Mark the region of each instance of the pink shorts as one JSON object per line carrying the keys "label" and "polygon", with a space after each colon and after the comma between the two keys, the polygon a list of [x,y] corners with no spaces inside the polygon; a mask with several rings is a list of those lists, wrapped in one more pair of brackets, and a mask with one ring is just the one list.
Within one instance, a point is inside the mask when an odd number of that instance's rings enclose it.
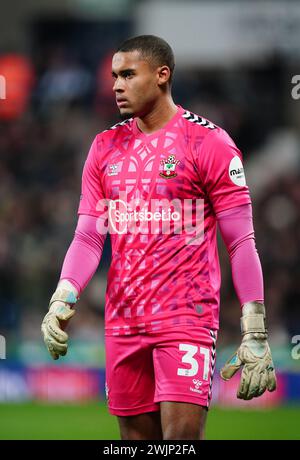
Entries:
{"label": "pink shorts", "polygon": [[215,365],[217,331],[204,328],[191,327],[187,330],[173,329],[165,332],[119,336],[106,336],[106,392],[109,410],[111,414],[119,416],[137,415],[142,413],[160,410],[159,403],[163,401],[173,401],[197,404],[208,408],[210,404],[213,374]]}

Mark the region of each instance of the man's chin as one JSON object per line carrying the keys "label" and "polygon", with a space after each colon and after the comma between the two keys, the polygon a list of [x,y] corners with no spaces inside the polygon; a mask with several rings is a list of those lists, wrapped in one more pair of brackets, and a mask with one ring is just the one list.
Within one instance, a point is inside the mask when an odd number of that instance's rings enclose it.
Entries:
{"label": "man's chin", "polygon": [[127,111],[123,111],[125,112],[120,112],[120,115],[119,113],[121,120],[124,120],[134,117],[134,116],[133,112]]}

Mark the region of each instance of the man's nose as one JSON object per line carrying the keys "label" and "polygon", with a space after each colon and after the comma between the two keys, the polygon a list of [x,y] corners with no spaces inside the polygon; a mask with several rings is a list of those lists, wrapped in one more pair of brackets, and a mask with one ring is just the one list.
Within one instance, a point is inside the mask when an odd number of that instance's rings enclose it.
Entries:
{"label": "man's nose", "polygon": [[113,87],[113,91],[116,92],[120,92],[124,91],[124,90],[121,80],[118,78],[117,78],[114,83]]}

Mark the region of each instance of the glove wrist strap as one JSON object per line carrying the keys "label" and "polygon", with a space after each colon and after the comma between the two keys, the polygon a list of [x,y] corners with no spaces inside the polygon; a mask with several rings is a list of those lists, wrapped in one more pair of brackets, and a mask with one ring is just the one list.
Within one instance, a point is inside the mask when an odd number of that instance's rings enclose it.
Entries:
{"label": "glove wrist strap", "polygon": [[243,336],[249,333],[262,333],[267,334],[265,308],[264,304],[257,302],[249,302],[244,304],[242,309],[241,326],[241,332]]}
{"label": "glove wrist strap", "polygon": [[77,299],[74,293],[70,291],[63,289],[57,289],[54,293],[50,300],[49,307],[56,301],[59,301],[64,302],[68,304],[74,305],[77,301]]}
{"label": "glove wrist strap", "polygon": [[55,291],[50,300],[49,307],[50,308],[53,303],[57,301],[63,302],[70,305],[72,307],[75,305],[78,299],[79,298],[77,289],[76,289],[70,281],[63,279],[64,280],[60,280]]}

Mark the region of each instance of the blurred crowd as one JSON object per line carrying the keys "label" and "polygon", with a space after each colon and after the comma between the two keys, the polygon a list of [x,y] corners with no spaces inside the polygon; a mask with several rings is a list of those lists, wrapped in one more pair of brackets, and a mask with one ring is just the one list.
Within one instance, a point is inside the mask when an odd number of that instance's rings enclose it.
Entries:
{"label": "blurred crowd", "polygon": [[[55,50],[39,72],[30,59],[25,62],[22,102],[6,108],[0,100],[0,209],[0,334],[15,340],[40,340],[40,322],[46,311],[50,297],[56,286],[64,256],[72,239],[77,219],[77,210],[80,192],[82,166],[90,144],[96,133],[119,121],[111,89],[110,54],[104,57],[94,72],[60,50]],[[247,164],[250,169],[249,184],[254,183],[262,164],[270,137],[286,124],[282,93],[282,66],[276,59],[263,68],[237,71],[204,71],[196,66],[187,72],[179,69],[175,75],[174,92],[175,101],[188,109],[206,117],[225,128],[229,132],[243,152],[247,176]],[[278,343],[288,343],[291,335],[300,334],[300,315],[299,311],[300,291],[300,150],[296,133],[292,133],[284,147],[288,152],[291,139],[296,140],[296,151],[291,168],[283,168],[253,189],[253,205],[257,247],[263,265],[268,322],[272,341]],[[87,340],[103,339],[104,298],[110,254],[109,241],[107,240],[100,267],[81,299],[80,306],[71,326],[72,337]],[[223,275],[220,343],[225,344],[236,342],[239,336],[239,307],[231,280],[230,267],[224,246],[220,243],[220,256]],[[0,75],[3,63],[0,55]]]}

